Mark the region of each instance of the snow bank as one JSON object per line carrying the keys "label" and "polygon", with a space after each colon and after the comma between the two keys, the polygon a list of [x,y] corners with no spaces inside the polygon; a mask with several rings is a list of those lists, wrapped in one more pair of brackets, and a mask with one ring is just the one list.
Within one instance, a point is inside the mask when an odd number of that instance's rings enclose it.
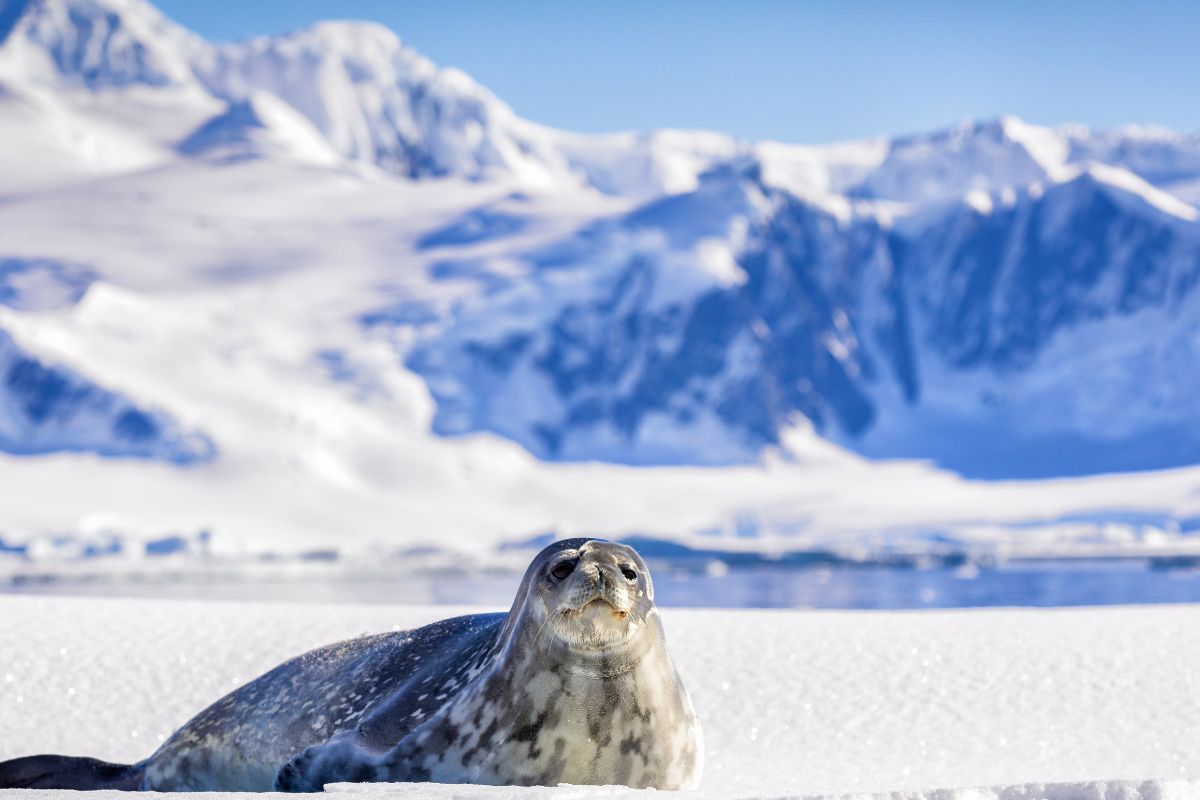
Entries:
{"label": "snow bank", "polygon": [[[806,800],[815,800],[819,797],[829,800],[1035,800],[1172,800],[1176,798],[1194,798],[1200,794],[1200,782],[1174,781],[1097,781],[1053,784],[1023,784],[1003,786],[901,791],[896,792],[809,796]],[[430,784],[415,786],[379,785],[366,787],[342,784],[332,787],[328,791],[371,797],[403,797],[410,800],[512,800],[516,797],[526,800],[596,800],[653,796],[652,790],[638,791],[613,787],[566,787],[523,789],[476,787],[464,791],[462,787],[441,786]],[[731,798],[736,795],[702,790],[680,794],[702,798]]]}
{"label": "snow bank", "polygon": [[[953,788],[875,793],[803,796],[802,800],[954,800],[1184,800],[1200,796],[1200,781],[1101,781],[1051,784],[1022,784],[1002,786]],[[634,790],[621,787],[471,787],[429,784],[398,784],[362,785],[341,784],[328,787],[327,792],[370,799],[401,797],[408,800],[624,800],[656,797],[654,790]],[[73,792],[17,790],[1,794],[15,798],[75,800],[79,796]],[[150,793],[149,797],[176,798],[196,797],[202,800],[223,800],[227,798],[243,798],[247,795],[228,793],[208,793],[203,795]],[[699,800],[734,800],[735,795],[699,790],[678,793]],[[128,800],[128,793],[105,791],[87,795],[90,800]]]}
{"label": "snow bank", "polygon": [[[959,800],[1184,800],[1200,796],[1200,782],[1180,781],[1096,781],[1052,784],[1024,784],[988,787],[974,787],[905,791],[883,793],[805,796],[803,800]],[[654,790],[635,790],[618,787],[471,787],[430,784],[403,784],[359,785],[341,784],[328,787],[326,792],[360,797],[365,799],[402,797],[408,800],[623,800],[656,797]],[[9,796],[42,799],[58,797],[74,799],[79,796],[71,792],[12,791]],[[700,790],[678,793],[686,797],[701,800],[734,800],[732,795]],[[127,793],[107,791],[88,795],[90,800],[128,800]],[[194,796],[207,800],[246,797],[238,794],[210,793]],[[152,793],[153,797],[180,798],[178,794]]]}
{"label": "snow bank", "polygon": [[[911,798],[1119,798],[1200,796],[1200,709],[1200,607],[895,613],[825,612],[663,611],[672,651],[705,725],[708,759],[699,798],[724,798],[841,795]],[[0,759],[36,752],[76,753],[127,761],[145,756],[177,725],[230,689],[305,648],[365,632],[416,626],[460,611],[446,608],[211,603],[0,597]],[[413,798],[487,798],[517,791],[454,787],[334,787],[334,791],[402,793]],[[557,800],[625,795],[628,789],[523,790],[552,793]],[[935,791],[935,787],[993,787]]]}

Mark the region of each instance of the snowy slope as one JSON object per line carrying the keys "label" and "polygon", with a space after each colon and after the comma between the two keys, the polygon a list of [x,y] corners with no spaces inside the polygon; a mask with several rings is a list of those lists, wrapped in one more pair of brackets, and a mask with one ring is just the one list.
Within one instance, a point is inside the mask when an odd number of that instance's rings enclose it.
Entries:
{"label": "snowy slope", "polygon": [[[888,613],[705,612],[669,609],[662,612],[670,649],[704,725],[707,755],[700,799],[891,793],[906,797],[1195,797],[1197,721],[1200,716],[1200,611],[1192,607],[1088,610]],[[0,597],[0,636],[22,646],[0,650],[0,708],[5,709],[0,759],[36,752],[66,752],[129,762],[144,757],[175,727],[222,694],[306,648],[364,633],[416,626],[456,612],[438,608],[107,601]],[[334,792],[503,799],[519,794],[513,790],[346,786]],[[536,790],[545,798],[632,797],[628,790]],[[934,790],[973,786],[995,786],[986,792],[953,794]]]}
{"label": "snowy slope", "polygon": [[1186,194],[1184,199],[1194,203],[1196,198],[1195,189],[1200,178],[1200,135],[1193,133],[1182,133],[1155,127],[1132,127],[1109,131],[1092,131],[1080,126],[1064,128],[1061,134],[1069,146],[1069,159],[1072,163],[1099,162],[1127,169],[1155,185],[1181,195]]}
{"label": "snowy slope", "polygon": [[310,123],[290,106],[269,93],[257,92],[243,100],[231,102],[225,111],[206,121],[179,144],[178,150],[183,155],[214,160],[218,163],[263,158],[289,158],[314,164],[331,166],[339,163],[339,155]]}
{"label": "snowy slope", "polygon": [[61,451],[92,451],[105,456],[152,458],[183,464],[210,459],[214,454],[213,444],[204,435],[181,431],[177,423],[167,415],[138,408],[127,399],[95,384],[72,370],[44,362],[26,353],[4,332],[0,330],[0,371],[5,391],[0,396],[0,450],[18,455],[32,455]]}
{"label": "snowy slope", "polygon": [[[1108,780],[1045,784],[1015,784],[992,786],[976,786],[891,792],[804,795],[809,800],[1001,800],[1095,800],[1191,800],[1200,790],[1196,782],[1184,780]],[[326,788],[327,792],[366,798],[405,798],[409,800],[516,800],[521,797],[541,800],[630,800],[653,797],[650,790],[635,790],[618,787],[580,787],[564,786],[549,788],[468,787],[432,784],[398,785],[383,784],[367,785],[336,784]],[[13,797],[33,800],[74,797],[66,792],[14,790],[9,794]],[[741,800],[738,793],[696,791],[687,795],[703,800]],[[207,793],[203,795],[182,795],[202,800],[226,800],[246,797],[238,794]],[[122,800],[124,793],[106,791],[88,795],[98,800]]]}

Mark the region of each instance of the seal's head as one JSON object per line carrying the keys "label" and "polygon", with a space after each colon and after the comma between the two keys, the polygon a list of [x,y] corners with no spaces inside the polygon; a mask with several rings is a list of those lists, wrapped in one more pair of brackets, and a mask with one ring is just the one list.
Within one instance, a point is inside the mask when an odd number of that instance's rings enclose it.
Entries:
{"label": "seal's head", "polygon": [[570,539],[551,544],[533,560],[524,580],[526,611],[531,613],[540,647],[554,649],[565,647],[576,652],[617,655],[630,650],[658,623],[654,620],[653,586],[648,569],[638,553],[626,545],[595,539]]}

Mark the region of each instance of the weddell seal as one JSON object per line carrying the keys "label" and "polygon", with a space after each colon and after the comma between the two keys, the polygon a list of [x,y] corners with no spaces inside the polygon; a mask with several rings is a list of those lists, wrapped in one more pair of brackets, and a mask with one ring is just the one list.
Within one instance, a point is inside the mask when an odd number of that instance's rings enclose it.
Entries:
{"label": "weddell seal", "polygon": [[695,788],[700,779],[703,751],[700,723],[668,654],[646,564],[631,547],[601,540],[569,539],[548,546],[529,564],[510,612],[452,618],[411,631],[372,635],[320,648],[290,660],[214,703],[181,727],[148,759],[133,765],[110,764],[93,759],[46,755],[0,762],[0,788],[31,788],[226,791],[315,791],[332,782],[417,781],[503,785],[612,784],[665,789]]}

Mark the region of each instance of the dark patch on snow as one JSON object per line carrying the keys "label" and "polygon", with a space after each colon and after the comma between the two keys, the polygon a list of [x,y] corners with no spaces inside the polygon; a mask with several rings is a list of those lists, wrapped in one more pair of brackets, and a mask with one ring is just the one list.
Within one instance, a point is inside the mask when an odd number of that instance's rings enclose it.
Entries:
{"label": "dark patch on snow", "polygon": [[422,250],[440,247],[468,245],[514,235],[526,229],[529,221],[522,217],[489,209],[477,209],[462,216],[445,227],[433,231],[418,239],[417,247]]}
{"label": "dark patch on snow", "polygon": [[28,544],[10,544],[2,537],[0,537],[0,554],[8,556],[12,556],[27,557],[29,548]]}
{"label": "dark patch on snow", "polygon": [[46,367],[34,359],[21,356],[12,363],[5,377],[5,382],[9,395],[17,401],[18,407],[30,421],[36,424],[44,423],[58,410],[67,409],[87,399],[93,393],[89,387],[73,384],[62,371]]}
{"label": "dark patch on snow", "polygon": [[247,100],[230,102],[226,110],[203,123],[177,146],[178,153],[187,156],[211,156],[221,163],[236,163],[257,158],[256,139],[261,131],[265,131],[267,127],[252,102]]}
{"label": "dark patch on snow", "polygon": [[436,312],[425,303],[413,301],[402,301],[380,309],[362,314],[359,318],[360,325],[369,328],[380,326],[416,326],[430,324],[436,322],[439,318]]}
{"label": "dark patch on snow", "polygon": [[67,307],[77,304],[97,278],[95,272],[85,265],[48,259],[0,258],[0,304],[24,311],[41,311]]}
{"label": "dark patch on snow", "polygon": [[158,557],[184,553],[190,551],[191,540],[182,536],[174,535],[148,541],[144,547],[145,556]]}
{"label": "dark patch on snow", "polygon": [[8,39],[14,29],[31,5],[31,0],[7,0],[9,1],[0,5],[0,44]]}
{"label": "dark patch on snow", "polygon": [[141,410],[131,409],[120,414],[113,426],[113,432],[118,438],[137,443],[148,442],[160,436],[161,432],[161,427],[151,416]]}

